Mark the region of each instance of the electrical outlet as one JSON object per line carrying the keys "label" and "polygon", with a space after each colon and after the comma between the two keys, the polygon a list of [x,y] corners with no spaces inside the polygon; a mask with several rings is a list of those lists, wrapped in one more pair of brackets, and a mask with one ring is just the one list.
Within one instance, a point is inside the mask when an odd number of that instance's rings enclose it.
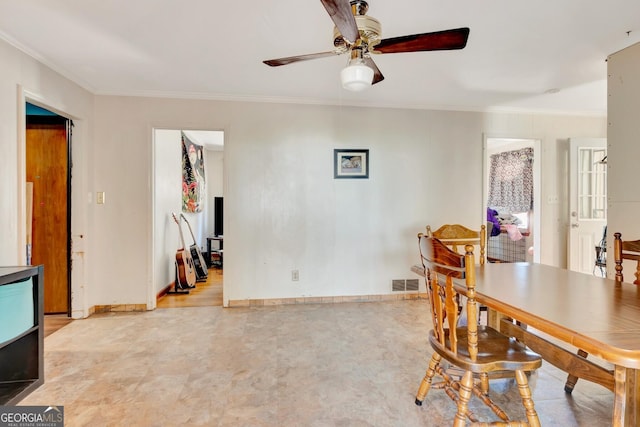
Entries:
{"label": "electrical outlet", "polygon": [[291,275],[291,280],[294,281],[299,281],[299,270],[292,270]]}
{"label": "electrical outlet", "polygon": [[99,204],[104,204],[105,202],[105,192],[101,191],[96,193],[96,203]]}

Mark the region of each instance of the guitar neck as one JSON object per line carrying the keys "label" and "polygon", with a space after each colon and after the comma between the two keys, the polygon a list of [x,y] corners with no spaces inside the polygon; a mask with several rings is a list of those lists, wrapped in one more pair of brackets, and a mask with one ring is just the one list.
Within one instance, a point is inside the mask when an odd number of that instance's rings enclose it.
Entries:
{"label": "guitar neck", "polygon": [[184,240],[182,230],[180,223],[181,217],[180,221],[173,212],[172,214],[173,218],[177,225],[178,225],[180,238],[182,246],[180,249],[183,250],[187,247],[186,246]]}
{"label": "guitar neck", "polygon": [[186,223],[187,225],[192,238],[194,244],[198,244],[196,242],[196,240],[189,222],[188,221],[185,216],[181,213],[180,215],[182,220],[183,219]]}

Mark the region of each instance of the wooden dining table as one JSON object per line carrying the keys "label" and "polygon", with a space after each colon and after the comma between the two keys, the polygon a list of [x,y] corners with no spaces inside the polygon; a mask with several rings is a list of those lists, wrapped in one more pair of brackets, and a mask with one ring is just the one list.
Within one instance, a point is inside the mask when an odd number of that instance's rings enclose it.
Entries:
{"label": "wooden dining table", "polygon": [[[488,307],[491,314],[488,322],[510,336],[516,337],[542,356],[544,360],[579,378],[595,382],[609,389],[614,393],[613,426],[638,426],[640,422],[640,286],[626,283],[618,283],[613,280],[541,264],[527,263],[488,263],[476,269],[476,301]],[[464,280],[457,279],[454,284],[457,292],[467,294]],[[577,349],[581,351],[581,355],[576,354]]]}

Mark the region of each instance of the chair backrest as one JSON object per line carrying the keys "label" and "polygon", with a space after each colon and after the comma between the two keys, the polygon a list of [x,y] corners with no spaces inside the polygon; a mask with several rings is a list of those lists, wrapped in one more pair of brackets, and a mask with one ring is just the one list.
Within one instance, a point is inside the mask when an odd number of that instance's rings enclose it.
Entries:
{"label": "chair backrest", "polygon": [[637,264],[635,275],[636,279],[633,283],[640,286],[640,240],[628,241],[623,241],[621,238],[621,233],[617,232],[614,235],[614,250],[615,272],[615,280],[618,282],[622,282],[624,278],[622,273],[623,269],[623,259],[631,260],[635,260]]}
{"label": "chair backrest", "polygon": [[441,345],[448,346],[452,352],[457,353],[457,329],[459,314],[461,309],[460,300],[453,287],[453,278],[465,278],[467,291],[466,305],[468,345],[468,351],[472,359],[476,358],[478,350],[477,319],[477,307],[475,299],[475,263],[472,244],[465,245],[465,254],[461,255],[447,247],[443,242],[436,238],[421,234],[418,234],[420,254],[426,277],[427,288],[435,334]]}
{"label": "chair backrest", "polygon": [[486,227],[483,223],[479,231],[472,230],[459,224],[445,224],[433,232],[428,224],[426,227],[426,232],[427,236],[434,237],[438,239],[446,245],[451,247],[456,252],[458,252],[458,244],[462,247],[469,245],[479,246],[480,250],[480,255],[479,260],[480,264],[484,264],[486,259],[486,254],[487,234]]}

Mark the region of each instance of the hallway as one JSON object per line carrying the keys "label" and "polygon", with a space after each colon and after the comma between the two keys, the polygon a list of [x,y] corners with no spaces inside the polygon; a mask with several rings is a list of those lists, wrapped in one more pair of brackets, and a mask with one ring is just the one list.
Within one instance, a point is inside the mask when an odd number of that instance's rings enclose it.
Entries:
{"label": "hallway", "polygon": [[219,268],[209,268],[206,282],[198,282],[195,289],[190,290],[189,294],[180,295],[172,294],[162,296],[157,302],[157,308],[195,307],[208,306],[223,306],[223,300],[222,286],[223,280],[223,269]]}

